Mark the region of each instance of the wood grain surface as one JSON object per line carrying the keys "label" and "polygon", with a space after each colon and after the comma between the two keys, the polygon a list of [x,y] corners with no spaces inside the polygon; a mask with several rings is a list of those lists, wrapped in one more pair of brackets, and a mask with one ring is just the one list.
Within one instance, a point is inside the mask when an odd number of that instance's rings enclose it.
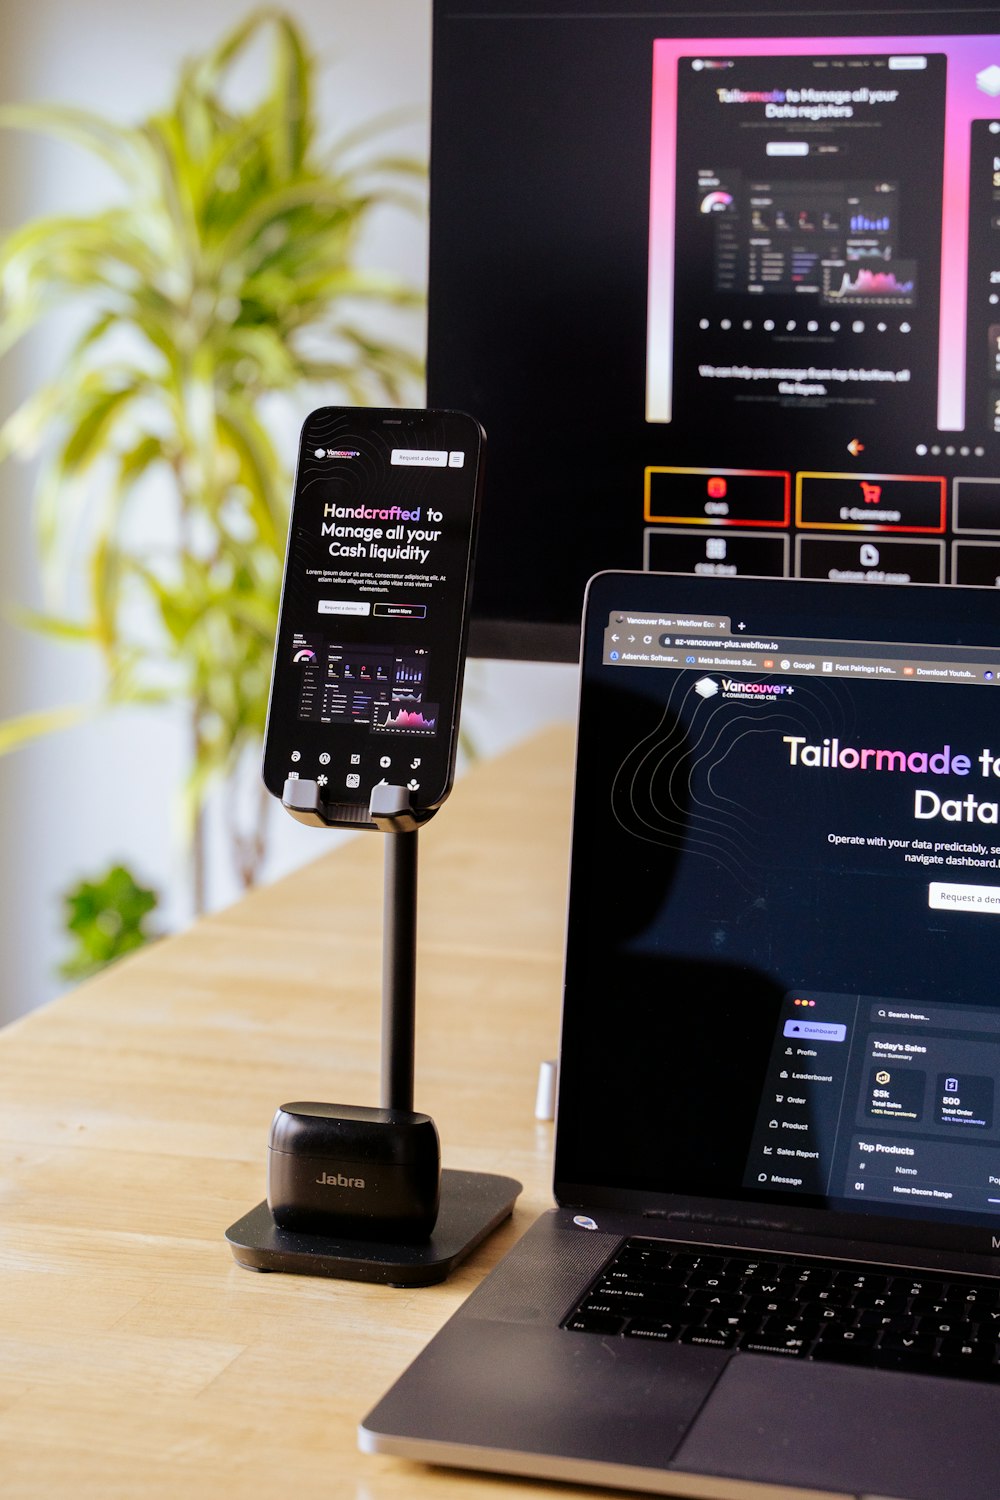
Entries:
{"label": "wood grain surface", "polygon": [[358,1453],[357,1422],[502,1253],[550,1201],[551,1128],[532,1117],[538,1064],[557,1050],[570,799],[571,733],[558,727],[463,777],[441,814],[422,832],[416,1105],[439,1123],[445,1166],[510,1174],[525,1183],[514,1217],[442,1286],[415,1290],[251,1272],[234,1264],[224,1230],[263,1197],[267,1130],[276,1105],[292,1098],[377,1104],[382,849],[379,836],[360,834],[327,853],[318,830],[316,862],[140,954],[0,1033],[0,1492],[4,1500],[142,1500],[282,1496],[296,1500],[568,1494],[563,1488],[444,1471]]}

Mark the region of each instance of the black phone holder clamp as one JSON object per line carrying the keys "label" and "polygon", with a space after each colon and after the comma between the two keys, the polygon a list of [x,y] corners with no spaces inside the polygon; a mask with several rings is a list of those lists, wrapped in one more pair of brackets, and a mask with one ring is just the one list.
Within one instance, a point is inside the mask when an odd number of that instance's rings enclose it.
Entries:
{"label": "black phone holder clamp", "polygon": [[361,804],[327,802],[322,798],[319,784],[314,780],[289,777],[285,782],[282,794],[282,804],[292,817],[304,824],[326,828],[350,826],[372,828],[388,833],[414,832],[432,817],[436,809],[417,809],[412,807],[408,788],[380,783],[373,787],[367,811]]}
{"label": "black phone holder clamp", "polygon": [[293,818],[318,827],[355,825],[385,833],[382,962],[381,1100],[379,1108],[300,1102],[280,1106],[273,1121],[268,1146],[268,1194],[265,1200],[226,1231],[236,1261],[249,1268],[414,1286],[439,1283],[511,1213],[522,1184],[505,1176],[441,1169],[438,1135],[431,1118],[413,1111],[414,1069],[418,829],[433,813],[412,808],[408,787],[380,784],[373,788],[368,809],[323,803],[317,782],[288,778],[281,801]]}

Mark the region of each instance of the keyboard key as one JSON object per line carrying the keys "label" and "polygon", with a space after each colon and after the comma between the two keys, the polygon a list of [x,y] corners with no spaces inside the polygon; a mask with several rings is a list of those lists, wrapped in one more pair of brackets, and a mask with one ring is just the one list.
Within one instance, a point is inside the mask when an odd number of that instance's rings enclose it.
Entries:
{"label": "keyboard key", "polygon": [[642,1301],[647,1294],[646,1289],[639,1285],[630,1282],[620,1283],[609,1277],[600,1283],[595,1290],[597,1295],[605,1298],[612,1299],[619,1305]]}
{"label": "keyboard key", "polygon": [[670,1265],[657,1265],[653,1264],[639,1271],[638,1276],[646,1284],[658,1286],[683,1286],[688,1284],[688,1278],[691,1273],[683,1268]]}
{"label": "keyboard key", "polygon": [[945,1360],[965,1360],[982,1364],[992,1364],[996,1354],[995,1344],[991,1341],[983,1342],[949,1338],[940,1340],[939,1356]]}
{"label": "keyboard key", "polygon": [[625,1320],[621,1317],[608,1314],[580,1312],[571,1316],[565,1325],[569,1330],[611,1335],[620,1334],[625,1326]]}
{"label": "keyboard key", "polygon": [[672,1341],[676,1339],[680,1331],[680,1325],[654,1320],[641,1320],[637,1319],[631,1321],[626,1328],[626,1337],[665,1341]]}
{"label": "keyboard key", "polygon": [[764,1320],[760,1329],[761,1335],[770,1340],[793,1339],[803,1339],[810,1344],[817,1336],[817,1326],[813,1323],[807,1323],[797,1319],[773,1316]]}
{"label": "keyboard key", "polygon": [[916,1320],[905,1314],[885,1314],[875,1310],[858,1312],[853,1326],[860,1328],[880,1329],[886,1332],[907,1334],[914,1332]]}
{"label": "keyboard key", "polygon": [[704,1270],[697,1268],[690,1273],[687,1281],[688,1287],[702,1289],[731,1290],[741,1287],[743,1279],[738,1269],[734,1271]]}
{"label": "keyboard key", "polygon": [[709,1288],[702,1288],[691,1291],[686,1298],[687,1305],[718,1310],[733,1311],[743,1306],[744,1298],[739,1292],[719,1291]]}
{"label": "keyboard key", "polygon": [[853,1305],[860,1308],[873,1309],[878,1309],[888,1312],[905,1310],[907,1305],[907,1298],[899,1293],[881,1292],[871,1292],[866,1290],[857,1292],[853,1300]]}
{"label": "keyboard key", "polygon": [[961,1306],[964,1316],[971,1317],[974,1312],[985,1313],[992,1310],[996,1311],[996,1292],[991,1289],[974,1289],[964,1291],[955,1301]]}
{"label": "keyboard key", "polygon": [[829,1288],[833,1281],[833,1272],[826,1268],[808,1267],[799,1272],[793,1279],[794,1286],[799,1289],[822,1290]]}
{"label": "keyboard key", "polygon": [[828,1328],[823,1330],[817,1349],[822,1345],[826,1350],[838,1347],[853,1349],[874,1348],[878,1335],[876,1330],[866,1329],[844,1329]]}
{"label": "keyboard key", "polygon": [[859,1291],[863,1290],[873,1293],[884,1292],[888,1279],[885,1275],[866,1271],[839,1271],[834,1277],[833,1286],[851,1291]]}
{"label": "keyboard key", "polygon": [[708,1328],[733,1329],[745,1333],[756,1331],[762,1322],[759,1316],[741,1311],[733,1314],[718,1312],[709,1312],[703,1320],[701,1326]]}
{"label": "keyboard key", "polygon": [[779,1313],[795,1305],[784,1299],[779,1299],[762,1295],[747,1296],[744,1306],[747,1311],[761,1315],[769,1315]]}
{"label": "keyboard key", "polygon": [[708,1347],[727,1348],[734,1347],[739,1336],[736,1330],[724,1331],[720,1329],[698,1327],[685,1330],[681,1335],[681,1343]]}
{"label": "keyboard key", "polygon": [[809,1341],[801,1338],[769,1338],[761,1334],[746,1334],[741,1341],[740,1347],[744,1352],[773,1354],[789,1357],[804,1357],[808,1351]]}
{"label": "keyboard key", "polygon": [[937,1340],[926,1335],[885,1332],[878,1341],[878,1349],[882,1351],[908,1353],[915,1358],[919,1356],[933,1357],[937,1344]]}
{"label": "keyboard key", "polygon": [[957,1317],[951,1318],[921,1317],[916,1320],[916,1332],[926,1334],[944,1338],[953,1337],[961,1337],[964,1332],[971,1332],[963,1320]]}
{"label": "keyboard key", "polygon": [[620,1310],[609,1300],[596,1296],[585,1300],[578,1312],[589,1314],[593,1313],[620,1316]]}
{"label": "keyboard key", "polygon": [[777,1293],[794,1280],[794,1267],[781,1268],[774,1266],[770,1266],[759,1272],[748,1275],[745,1279],[744,1284],[748,1290],[766,1293]]}
{"label": "keyboard key", "polygon": [[856,1294],[850,1289],[838,1286],[823,1287],[808,1285],[804,1285],[801,1294],[804,1299],[823,1305],[842,1307],[853,1304]]}
{"label": "keyboard key", "polygon": [[812,1320],[820,1327],[829,1323],[835,1326],[853,1326],[856,1316],[853,1309],[846,1309],[838,1307],[807,1302],[801,1305],[802,1316]]}
{"label": "keyboard key", "polygon": [[916,1298],[927,1299],[931,1301],[943,1301],[945,1296],[945,1284],[936,1280],[893,1278],[893,1290],[897,1290],[910,1299]]}

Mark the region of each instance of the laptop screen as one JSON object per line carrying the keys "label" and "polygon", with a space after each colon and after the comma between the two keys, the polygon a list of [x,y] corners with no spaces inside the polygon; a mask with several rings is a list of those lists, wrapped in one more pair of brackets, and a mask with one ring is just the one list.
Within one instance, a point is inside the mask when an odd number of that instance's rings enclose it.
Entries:
{"label": "laptop screen", "polygon": [[763,1223],[837,1218],[847,1232],[893,1237],[887,1220],[907,1220],[906,1237],[940,1224],[968,1248],[989,1248],[1000,1231],[1000,599],[995,591],[909,587],[850,588],[824,583],[608,573],[591,580],[585,622],[556,1163],[557,1197],[667,1210],[685,1201],[738,1200]]}

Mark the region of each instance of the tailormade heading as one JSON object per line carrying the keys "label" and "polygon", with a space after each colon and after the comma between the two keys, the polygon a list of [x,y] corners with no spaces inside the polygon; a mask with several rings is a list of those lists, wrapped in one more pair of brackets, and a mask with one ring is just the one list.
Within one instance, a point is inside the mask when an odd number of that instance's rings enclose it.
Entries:
{"label": "tailormade heading", "polygon": [[[842,744],[837,737],[824,738],[821,743],[810,743],[802,735],[784,735],[781,741],[788,746],[790,765],[803,767],[920,774],[968,776],[974,761],[969,755],[953,752],[949,744],[936,751],[867,747],[860,748]],[[1000,777],[1000,756],[985,747],[976,757],[983,776]]]}

